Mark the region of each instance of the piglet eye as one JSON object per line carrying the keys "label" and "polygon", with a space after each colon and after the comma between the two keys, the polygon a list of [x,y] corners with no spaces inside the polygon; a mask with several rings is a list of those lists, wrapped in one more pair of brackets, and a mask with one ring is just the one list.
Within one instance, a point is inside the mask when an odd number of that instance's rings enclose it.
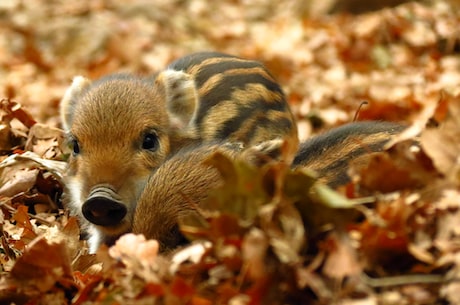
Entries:
{"label": "piglet eye", "polygon": [[159,143],[159,141],[157,135],[153,133],[146,133],[144,136],[142,146],[143,149],[150,150],[154,151],[158,149]]}
{"label": "piglet eye", "polygon": [[72,139],[70,143],[71,148],[74,155],[76,155],[80,153],[80,149],[78,141],[76,139]]}

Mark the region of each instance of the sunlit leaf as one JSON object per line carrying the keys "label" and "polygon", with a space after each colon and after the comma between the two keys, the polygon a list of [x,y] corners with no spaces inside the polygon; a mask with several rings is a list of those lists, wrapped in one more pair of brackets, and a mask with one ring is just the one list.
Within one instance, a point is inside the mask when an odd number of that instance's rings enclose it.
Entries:
{"label": "sunlit leaf", "polygon": [[313,187],[313,197],[315,201],[322,204],[327,207],[331,208],[340,209],[349,209],[354,207],[357,203],[357,202],[349,199],[344,196],[336,191],[335,191],[326,185],[317,183]]}

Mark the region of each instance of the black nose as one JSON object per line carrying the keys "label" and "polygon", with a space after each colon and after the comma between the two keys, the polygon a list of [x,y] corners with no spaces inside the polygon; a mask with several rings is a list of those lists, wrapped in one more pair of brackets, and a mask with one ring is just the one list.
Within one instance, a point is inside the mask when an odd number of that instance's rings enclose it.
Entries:
{"label": "black nose", "polygon": [[115,194],[112,190],[105,188],[98,188],[93,191],[82,207],[82,212],[85,218],[92,223],[97,225],[104,226],[113,226],[118,225],[125,216],[127,212],[126,206],[122,203],[116,200],[113,195]]}

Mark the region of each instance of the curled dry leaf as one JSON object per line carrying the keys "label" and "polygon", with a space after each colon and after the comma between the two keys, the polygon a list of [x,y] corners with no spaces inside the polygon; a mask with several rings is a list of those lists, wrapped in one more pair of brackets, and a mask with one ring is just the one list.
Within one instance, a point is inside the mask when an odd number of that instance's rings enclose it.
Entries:
{"label": "curled dry leaf", "polygon": [[37,123],[31,127],[29,131],[27,140],[25,144],[25,150],[30,151],[35,153],[39,156],[45,159],[62,159],[64,154],[64,153],[68,153],[68,150],[64,144],[64,140],[63,131],[60,129]]}
{"label": "curled dry leaf", "polygon": [[122,262],[130,272],[139,276],[147,282],[159,282],[158,276],[156,272],[159,269],[157,259],[159,248],[159,243],[155,240],[146,240],[143,235],[137,235],[130,233],[128,233],[119,238],[116,242],[114,246],[110,247],[108,253],[112,259]]}
{"label": "curled dry leaf", "polygon": [[54,174],[59,181],[62,182],[64,173],[67,166],[65,162],[45,159],[40,157],[36,154],[32,152],[27,151],[21,154],[14,154],[9,156],[0,163],[0,174],[2,174],[2,169],[7,167],[16,166],[26,168],[32,167],[29,162],[32,162],[37,164],[44,169],[45,169]]}
{"label": "curled dry leaf", "polygon": [[6,153],[23,145],[26,139],[26,131],[33,126],[36,122],[27,111],[23,109],[21,105],[9,99],[2,99],[0,102],[0,152]]}
{"label": "curled dry leaf", "polygon": [[6,175],[2,175],[1,181],[5,181],[0,188],[0,196],[11,197],[17,194],[27,192],[33,188],[36,183],[39,170],[37,169],[31,169],[25,168],[19,170],[15,172],[10,172]]}
{"label": "curled dry leaf", "polygon": [[424,101],[422,110],[418,113],[411,124],[402,132],[398,134],[393,136],[391,140],[384,146],[389,149],[397,143],[406,141],[410,141],[420,134],[425,128],[431,119],[437,115],[442,111],[443,105],[445,101],[440,94],[435,94],[427,97]]}
{"label": "curled dry leaf", "polygon": [[10,122],[14,119],[16,119],[23,124],[26,128],[31,128],[36,122],[29,112],[26,110],[18,103],[9,99],[2,99],[0,102],[0,121],[5,122]]}
{"label": "curled dry leaf", "polygon": [[448,110],[446,118],[441,122],[439,127],[425,130],[422,133],[420,137],[420,142],[422,147],[426,153],[431,159],[437,169],[446,176],[457,180],[460,169],[460,163],[459,159],[460,153],[460,142],[457,140],[460,139],[460,97],[451,98],[447,106]]}

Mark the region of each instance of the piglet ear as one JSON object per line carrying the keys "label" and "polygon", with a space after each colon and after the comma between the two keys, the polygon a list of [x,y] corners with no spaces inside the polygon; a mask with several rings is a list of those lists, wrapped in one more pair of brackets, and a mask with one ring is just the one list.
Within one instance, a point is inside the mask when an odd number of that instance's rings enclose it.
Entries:
{"label": "piglet ear", "polygon": [[164,88],[164,92],[166,109],[170,119],[171,125],[173,128],[187,134],[192,137],[195,132],[193,127],[198,109],[199,101],[198,94],[193,76],[185,72],[168,69],[159,73],[156,79],[156,85]]}
{"label": "piglet ear", "polygon": [[82,76],[76,76],[73,80],[71,85],[66,91],[60,103],[60,114],[62,126],[65,131],[69,131],[72,123],[73,115],[75,106],[83,91],[91,84],[90,80]]}

